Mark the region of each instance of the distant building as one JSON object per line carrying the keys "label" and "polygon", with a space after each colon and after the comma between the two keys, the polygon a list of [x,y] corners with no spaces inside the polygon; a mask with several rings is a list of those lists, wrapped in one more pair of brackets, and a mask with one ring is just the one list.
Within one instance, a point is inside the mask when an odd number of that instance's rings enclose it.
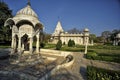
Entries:
{"label": "distant building", "polygon": [[71,40],[69,39],[74,40],[75,44],[84,45],[87,43],[89,45],[91,45],[89,39],[89,29],[85,28],[83,32],[81,33],[77,33],[73,34],[72,32],[72,34],[64,31],[60,22],[59,20],[57,24],[57,25],[53,34],[52,33],[51,41],[54,45],[55,44],[59,41],[57,40],[61,40],[62,42],[63,43],[68,44],[68,41]]}
{"label": "distant building", "polygon": [[113,45],[120,45],[120,33],[118,33],[115,38]]}

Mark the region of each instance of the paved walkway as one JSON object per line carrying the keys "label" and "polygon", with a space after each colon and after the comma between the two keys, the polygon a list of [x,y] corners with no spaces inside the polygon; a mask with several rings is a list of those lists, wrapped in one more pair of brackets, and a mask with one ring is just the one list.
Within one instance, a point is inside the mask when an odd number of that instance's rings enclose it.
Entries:
{"label": "paved walkway", "polygon": [[89,60],[84,58],[84,54],[83,53],[79,54],[81,53],[74,53],[75,62],[74,63],[72,67],[70,67],[72,68],[68,70],[73,74],[77,76],[79,76],[79,80],[87,80],[86,69],[88,65],[97,67],[106,69],[111,70],[115,70],[116,71],[120,70],[120,64],[119,63],[109,62],[101,61],[93,60]]}
{"label": "paved walkway", "polygon": [[[63,75],[59,75],[59,73],[56,77],[59,78],[60,77],[60,79],[57,80],[87,80],[86,69],[88,65],[97,67],[106,69],[118,71],[119,70],[120,72],[120,64],[111,62],[100,61],[94,60],[89,60],[84,58],[84,54],[82,53],[75,53],[77,52],[73,53],[74,55],[73,56],[75,60],[73,65],[70,67],[66,69],[61,70],[57,71],[61,74],[61,73],[64,73],[62,74]],[[64,75],[65,78],[68,78],[66,79],[61,79],[62,76]],[[52,80],[56,80],[56,78],[54,79],[50,79]],[[65,59],[61,58],[62,59],[64,60]],[[61,59],[60,61],[62,61]],[[64,72],[65,73],[66,73],[65,75]]]}

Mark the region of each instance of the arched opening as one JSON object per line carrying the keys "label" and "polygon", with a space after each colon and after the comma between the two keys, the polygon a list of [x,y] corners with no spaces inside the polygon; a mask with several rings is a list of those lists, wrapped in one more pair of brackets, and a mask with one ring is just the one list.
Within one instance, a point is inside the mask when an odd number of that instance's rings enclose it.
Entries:
{"label": "arched opening", "polygon": [[17,22],[16,26],[17,26],[19,30],[19,27],[25,24],[31,25],[34,29],[34,26],[30,21],[26,20],[22,20],[18,22]]}
{"label": "arched opening", "polygon": [[8,26],[13,27],[11,26],[15,25],[14,19],[13,21],[10,17],[9,19],[7,19],[4,25],[4,26]]}
{"label": "arched opening", "polygon": [[21,37],[22,43],[22,49],[26,51],[29,51],[29,39],[27,34],[24,34],[22,38]]}
{"label": "arched opening", "polygon": [[34,29],[35,29],[36,32],[38,29],[43,30],[43,25],[39,23],[36,24]]}

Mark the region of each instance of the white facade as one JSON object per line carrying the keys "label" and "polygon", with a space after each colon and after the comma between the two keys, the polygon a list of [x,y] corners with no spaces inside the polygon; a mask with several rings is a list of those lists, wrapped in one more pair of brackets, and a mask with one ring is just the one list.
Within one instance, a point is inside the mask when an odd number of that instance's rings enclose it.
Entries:
{"label": "white facade", "polygon": [[52,41],[51,39],[52,43],[56,44],[58,41],[59,40],[61,40],[63,44],[65,41],[65,44],[68,44],[68,41],[71,40],[69,39],[74,40],[75,44],[84,45],[87,43],[90,44],[89,41],[89,31],[86,27],[86,29],[84,29],[83,33],[77,34],[70,34],[66,32],[65,33],[61,25],[60,21],[58,21],[57,25],[53,34],[52,35],[52,39],[51,37]]}

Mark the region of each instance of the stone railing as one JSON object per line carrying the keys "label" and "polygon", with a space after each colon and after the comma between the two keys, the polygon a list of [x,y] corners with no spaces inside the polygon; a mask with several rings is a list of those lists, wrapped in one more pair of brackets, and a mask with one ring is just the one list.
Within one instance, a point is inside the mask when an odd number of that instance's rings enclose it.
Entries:
{"label": "stone railing", "polygon": [[[49,78],[50,76],[55,74],[57,70],[61,69],[62,68],[66,68],[72,66],[74,62],[74,56],[73,59],[71,61],[63,63],[63,64],[58,65],[53,69],[45,75],[40,79],[38,80],[45,80]],[[50,55],[56,55],[65,57],[69,55],[73,55],[73,53],[71,52],[67,52],[54,50],[45,49],[41,49],[41,52],[47,52],[45,54],[50,54],[48,55],[52,54]],[[50,53],[48,53],[48,52],[49,52]]]}
{"label": "stone railing", "polygon": [[50,55],[61,56],[66,57],[68,55],[73,55],[73,53],[72,52],[60,51],[56,50],[44,49],[40,49],[41,53],[42,54],[46,54]]}

